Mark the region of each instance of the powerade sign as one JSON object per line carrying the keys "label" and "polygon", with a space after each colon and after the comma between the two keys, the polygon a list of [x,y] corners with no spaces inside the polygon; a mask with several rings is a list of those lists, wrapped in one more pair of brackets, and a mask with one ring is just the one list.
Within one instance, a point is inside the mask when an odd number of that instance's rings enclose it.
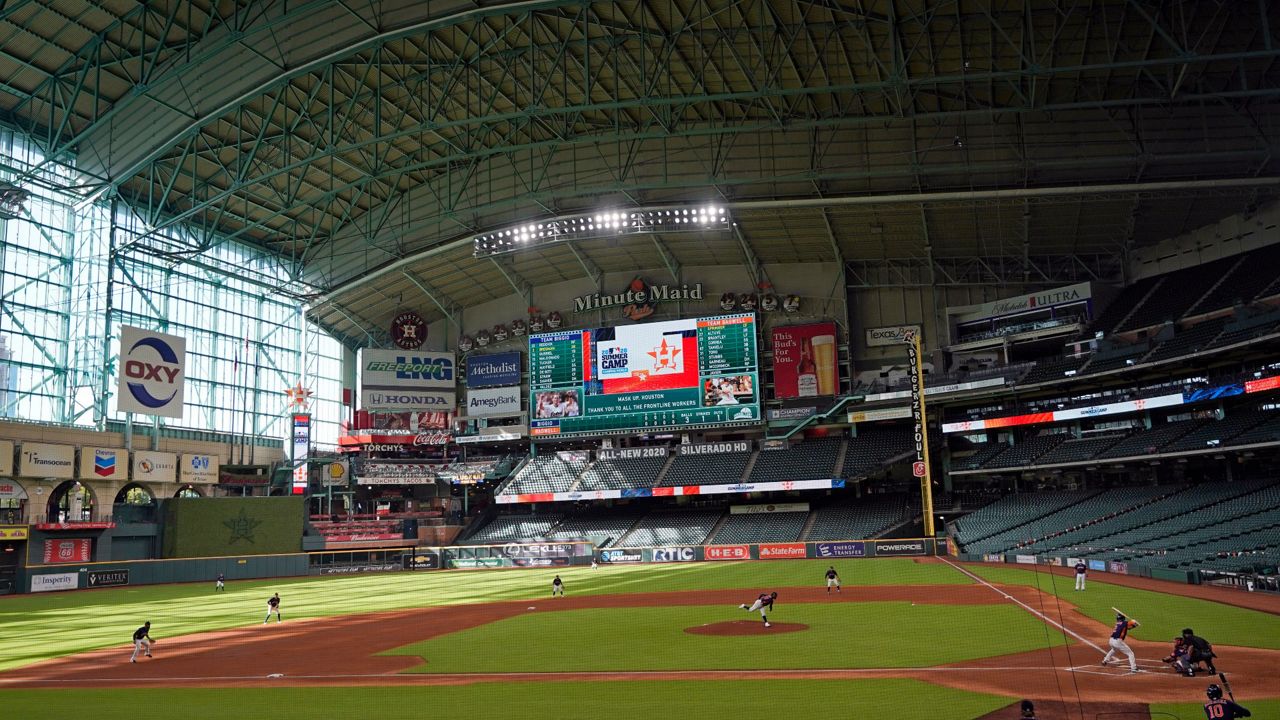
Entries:
{"label": "powerade sign", "polygon": [[129,326],[122,326],[118,362],[117,409],[121,412],[130,412],[174,418],[183,418],[185,371],[185,338]]}
{"label": "powerade sign", "polygon": [[848,558],[865,557],[866,551],[864,542],[834,542],[832,543],[817,543],[815,547],[817,558]]}
{"label": "powerade sign", "polygon": [[601,562],[612,564],[635,563],[643,562],[643,554],[641,550],[621,549],[612,549],[600,551],[600,558]]}
{"label": "powerade sign", "polygon": [[696,558],[695,550],[690,547],[677,547],[673,548],[655,548],[653,551],[653,562],[693,562]]}
{"label": "powerade sign", "polygon": [[521,379],[522,356],[519,351],[466,357],[466,383],[469,388],[477,388],[511,386],[519,386]]}
{"label": "powerade sign", "polygon": [[925,555],[925,545],[923,540],[884,540],[875,542],[875,556],[884,556]]}

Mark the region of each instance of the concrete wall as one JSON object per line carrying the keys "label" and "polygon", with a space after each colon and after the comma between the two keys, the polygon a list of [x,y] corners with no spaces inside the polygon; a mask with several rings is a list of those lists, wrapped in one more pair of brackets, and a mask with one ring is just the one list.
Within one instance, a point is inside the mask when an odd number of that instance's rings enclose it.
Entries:
{"label": "concrete wall", "polygon": [[1131,279],[1135,280],[1209,262],[1280,242],[1280,202],[1273,202],[1254,213],[1232,215],[1218,222],[1133,252],[1129,270]]}

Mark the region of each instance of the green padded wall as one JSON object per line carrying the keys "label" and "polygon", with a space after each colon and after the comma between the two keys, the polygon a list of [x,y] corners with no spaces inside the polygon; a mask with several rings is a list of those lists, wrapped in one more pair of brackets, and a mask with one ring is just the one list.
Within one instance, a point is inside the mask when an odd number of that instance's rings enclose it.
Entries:
{"label": "green padded wall", "polygon": [[180,498],[167,500],[164,504],[165,525],[163,543],[164,556],[168,558],[295,553],[300,551],[304,519],[304,497],[274,497]]}

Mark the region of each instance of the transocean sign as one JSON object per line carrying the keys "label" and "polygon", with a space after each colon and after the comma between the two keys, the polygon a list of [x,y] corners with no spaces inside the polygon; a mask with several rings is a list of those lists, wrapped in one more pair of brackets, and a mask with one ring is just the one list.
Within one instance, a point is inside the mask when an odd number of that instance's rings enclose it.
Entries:
{"label": "transocean sign", "polygon": [[687,300],[700,301],[704,299],[703,283],[672,285],[663,284],[642,286],[637,290],[634,283],[625,292],[610,294],[593,293],[574,298],[574,312],[577,313],[617,307],[636,306],[651,306],[659,302]]}

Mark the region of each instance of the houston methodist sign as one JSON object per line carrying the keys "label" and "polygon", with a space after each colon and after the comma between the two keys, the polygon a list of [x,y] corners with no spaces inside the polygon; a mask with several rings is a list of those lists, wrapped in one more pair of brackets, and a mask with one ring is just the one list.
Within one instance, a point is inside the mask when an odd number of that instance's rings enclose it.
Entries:
{"label": "houston methodist sign", "polygon": [[175,418],[183,417],[185,371],[185,338],[129,326],[122,326],[118,365],[117,410],[124,412],[131,412]]}

